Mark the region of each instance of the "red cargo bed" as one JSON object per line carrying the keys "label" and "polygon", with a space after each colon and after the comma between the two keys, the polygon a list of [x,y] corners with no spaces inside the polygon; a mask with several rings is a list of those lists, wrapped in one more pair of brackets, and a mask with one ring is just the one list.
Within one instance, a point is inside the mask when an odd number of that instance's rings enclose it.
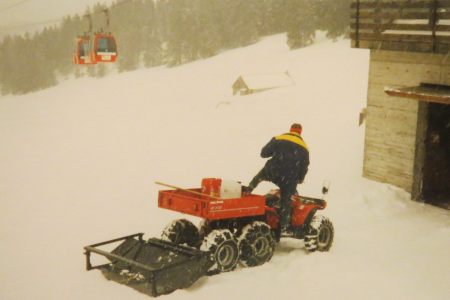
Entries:
{"label": "red cargo bed", "polygon": [[234,218],[249,216],[262,215],[265,213],[265,197],[258,195],[248,195],[240,198],[224,199],[212,197],[205,195],[199,195],[202,189],[196,188],[192,189],[182,190],[165,190],[159,191],[158,200],[158,206],[164,208],[210,220],[214,220]]}

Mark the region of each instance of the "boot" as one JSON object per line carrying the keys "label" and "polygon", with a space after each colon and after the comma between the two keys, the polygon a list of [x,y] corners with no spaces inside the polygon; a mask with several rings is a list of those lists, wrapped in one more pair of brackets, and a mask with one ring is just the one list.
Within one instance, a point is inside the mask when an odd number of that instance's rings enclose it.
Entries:
{"label": "boot", "polygon": [[280,227],[282,233],[288,233],[290,230],[290,217],[288,216],[281,215],[279,227]]}
{"label": "boot", "polygon": [[253,190],[254,189],[248,186],[242,186],[242,196],[246,196],[250,195]]}

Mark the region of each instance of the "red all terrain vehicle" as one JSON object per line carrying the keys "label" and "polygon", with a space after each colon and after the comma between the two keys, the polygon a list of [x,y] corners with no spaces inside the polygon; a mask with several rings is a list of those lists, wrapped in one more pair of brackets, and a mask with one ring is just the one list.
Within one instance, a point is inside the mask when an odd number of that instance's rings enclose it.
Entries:
{"label": "red all terrain vehicle", "polygon": [[[157,183],[174,189],[159,191],[158,206],[204,219],[199,228],[187,219],[175,220],[164,229],[161,239],[151,238],[145,242],[141,233],[96,244],[85,247],[87,269],[101,269],[106,277],[133,287],[152,296],[169,293],[177,289],[188,287],[202,276],[234,270],[239,263],[244,266],[251,267],[263,264],[271,259],[277,242],[284,237],[303,239],[307,251],[328,251],[332,245],[334,234],[333,225],[328,218],[316,214],[317,210],[323,210],[326,206],[326,200],[296,195],[292,197],[292,206],[291,225],[285,233],[280,231],[278,210],[279,196],[277,190],[266,195],[244,194],[240,185],[231,185],[214,178],[202,179],[202,188],[184,189],[165,184]],[[96,266],[91,265],[91,253],[99,254],[109,259],[108,263]],[[110,252],[100,249],[104,245],[121,242],[115,249]],[[323,194],[327,192],[329,188],[323,187]]]}

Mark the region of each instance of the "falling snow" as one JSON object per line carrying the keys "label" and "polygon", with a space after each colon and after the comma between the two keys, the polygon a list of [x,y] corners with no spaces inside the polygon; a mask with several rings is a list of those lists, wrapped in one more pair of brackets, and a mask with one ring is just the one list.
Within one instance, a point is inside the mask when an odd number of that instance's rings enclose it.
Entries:
{"label": "falling snow", "polygon": [[[276,35],[244,48],[227,51],[215,57],[174,68],[161,67],[111,75],[101,79],[84,78],[65,82],[54,88],[23,96],[4,96],[0,98],[0,260],[0,299],[22,299],[149,299],[134,290],[105,279],[99,271],[86,272],[82,246],[137,232],[145,232],[147,237],[159,237],[165,226],[181,214],[157,208],[157,180],[188,188],[199,187],[202,177],[214,177],[248,182],[265,163],[259,156],[260,150],[272,137],[286,131],[293,122],[302,122],[304,138],[311,151],[311,165],[305,181],[298,189],[301,194],[319,198],[323,180],[331,181],[327,210],[322,212],[333,222],[335,229],[334,245],[329,252],[307,254],[301,241],[290,239],[281,240],[270,263],[254,268],[239,268],[232,272],[202,278],[190,288],[174,292],[162,299],[372,299],[445,300],[450,294],[450,261],[448,257],[450,246],[450,216],[448,211],[410,201],[408,192],[361,178],[364,128],[358,126],[358,115],[366,102],[369,50],[351,49],[349,39],[332,43],[319,35],[316,45],[289,52],[284,35]],[[245,96],[232,96],[231,85],[239,74],[283,72],[288,70],[296,85]],[[264,182],[253,192],[264,193],[274,186]],[[187,217],[197,224],[199,219]]]}

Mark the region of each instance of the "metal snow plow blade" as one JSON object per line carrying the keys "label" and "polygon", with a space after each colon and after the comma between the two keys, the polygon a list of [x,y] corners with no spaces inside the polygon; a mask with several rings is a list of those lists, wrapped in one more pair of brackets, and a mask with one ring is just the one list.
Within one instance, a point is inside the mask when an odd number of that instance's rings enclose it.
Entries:
{"label": "metal snow plow blade", "polygon": [[[169,293],[177,289],[189,287],[201,277],[205,275],[213,263],[209,258],[208,254],[199,250],[178,245],[160,239],[152,238],[147,241],[142,240],[143,233],[136,234],[84,247],[86,258],[86,266],[87,270],[100,269],[106,278],[131,287],[141,292],[152,296],[156,296]],[[110,262],[105,264],[94,266],[91,263],[91,254],[94,253],[106,257]],[[123,241],[115,249],[110,252],[99,249],[98,247],[120,242]]]}

